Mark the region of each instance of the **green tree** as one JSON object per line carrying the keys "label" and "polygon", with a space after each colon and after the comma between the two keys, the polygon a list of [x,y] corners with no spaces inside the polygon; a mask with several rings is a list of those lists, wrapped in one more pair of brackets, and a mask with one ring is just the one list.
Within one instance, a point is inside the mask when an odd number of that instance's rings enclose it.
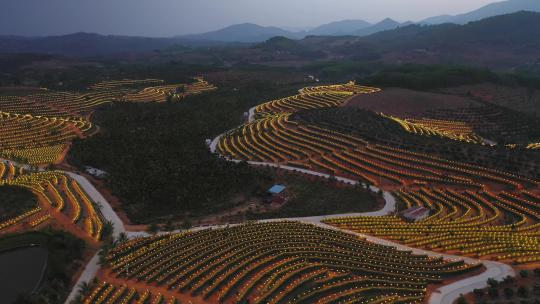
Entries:
{"label": "green tree", "polygon": [[528,288],[524,286],[520,286],[518,289],[518,293],[517,291],[519,297],[524,298],[528,298],[529,296],[529,290]]}
{"label": "green tree", "polygon": [[488,289],[488,293],[491,298],[493,299],[497,299],[499,296],[499,292],[498,288],[494,287],[492,287]]}
{"label": "green tree", "polygon": [[489,278],[487,282],[490,287],[495,288],[499,286],[499,282],[495,279],[493,278]]}
{"label": "green tree", "polygon": [[513,289],[508,287],[507,286],[504,290],[504,294],[507,299],[511,299],[513,297],[514,293]]}
{"label": "green tree", "polygon": [[155,223],[151,223],[148,227],[148,230],[147,231],[152,234],[156,234],[159,230],[159,226]]}

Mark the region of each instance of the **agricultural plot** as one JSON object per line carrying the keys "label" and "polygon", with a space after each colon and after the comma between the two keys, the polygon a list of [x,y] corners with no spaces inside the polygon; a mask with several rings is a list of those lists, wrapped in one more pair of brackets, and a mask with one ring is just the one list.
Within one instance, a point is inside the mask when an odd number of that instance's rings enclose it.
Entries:
{"label": "agricultural plot", "polygon": [[[448,261],[423,255],[416,255],[390,247],[374,244],[352,235],[296,222],[275,222],[259,224],[247,224],[229,228],[202,231],[191,233],[156,236],[131,240],[112,250],[107,257],[108,265],[99,277],[102,281],[86,299],[86,303],[101,303],[121,298],[130,303],[139,303],[147,292],[139,292],[129,285],[145,286],[162,301],[169,300],[176,293],[180,298],[196,302],[245,303],[326,303],[363,301],[368,302],[421,302],[426,295],[427,287],[459,275],[469,273],[479,268],[480,264],[469,265],[461,261]],[[114,284],[120,278],[126,285]]]}
{"label": "agricultural plot", "polygon": [[29,114],[35,116],[43,116],[52,118],[79,119],[86,117],[95,107],[118,100],[124,93],[119,90],[108,90],[106,91],[96,91],[84,93],[59,92],[53,91],[46,91],[24,96],[0,96],[0,110],[5,112],[17,114]]}
{"label": "agricultural plot", "polygon": [[483,144],[484,140],[474,132],[473,128],[466,123],[459,121],[452,121],[432,119],[401,119],[397,117],[380,114],[384,117],[386,117],[396,122],[404,128],[408,132],[424,136],[436,136],[449,139],[467,142],[468,143]]}
{"label": "agricultural plot", "polygon": [[196,78],[196,82],[192,84],[178,84],[166,85],[147,87],[140,91],[133,93],[128,93],[122,99],[127,102],[165,102],[169,98],[176,95],[180,98],[190,95],[211,91],[217,88],[201,78]]}
{"label": "agricultural plot", "polygon": [[164,81],[154,79],[140,80],[126,80],[102,82],[92,86],[93,91],[82,93],[58,92],[47,90],[25,96],[0,96],[0,156],[9,159],[13,159],[34,165],[56,163],[61,161],[65,152],[74,138],[83,138],[97,130],[89,120],[90,114],[98,107],[107,103],[123,101],[154,101],[161,102],[166,100],[168,95],[179,87],[185,88],[181,95],[197,94],[217,89],[202,78],[196,78],[196,82],[188,85],[167,85],[145,88],[137,92],[128,87],[160,83]]}
{"label": "agricultural plot", "polygon": [[149,86],[159,84],[163,84],[165,81],[158,79],[125,79],[121,80],[116,80],[102,81],[98,83],[91,85],[88,89],[95,90],[107,90],[123,88],[128,88],[136,86]]}
{"label": "agricultural plot", "polygon": [[372,217],[355,217],[330,219],[326,223],[345,229],[389,239],[400,242],[408,246],[485,259],[492,259],[510,263],[540,262],[540,247],[539,228],[540,212],[538,196],[524,191],[518,195],[504,191],[499,193],[487,191],[458,191],[421,188],[420,190],[400,190],[393,194],[401,200],[404,209],[420,206],[431,210],[428,218],[413,223],[398,216]]}
{"label": "agricultural plot", "polygon": [[360,86],[352,83],[347,84],[317,87],[310,87],[302,89],[299,95],[292,96],[267,102],[260,105],[255,108],[255,113],[258,118],[265,115],[280,113],[293,113],[298,111],[321,108],[336,107],[344,104],[352,97],[356,94],[365,94],[378,92],[380,89]]}
{"label": "agricultural plot", "polygon": [[64,150],[75,137],[83,137],[93,130],[93,125],[85,120],[79,119],[51,118],[44,116],[33,116],[29,114],[23,115],[4,112],[0,112],[0,155],[6,158],[11,158],[25,161],[30,164],[37,164],[52,163],[58,160]]}
{"label": "agricultural plot", "polygon": [[535,149],[540,149],[540,143],[532,143],[528,144],[526,148],[528,149],[537,150]]}
{"label": "agricultural plot", "polygon": [[[539,181],[504,171],[461,161],[453,161],[432,155],[394,147],[391,142],[382,143],[373,139],[378,136],[367,136],[371,129],[366,129],[365,136],[357,133],[339,132],[334,128],[326,128],[324,123],[316,125],[294,113],[303,108],[289,106],[289,113],[282,103],[272,109],[272,113],[244,125],[223,135],[217,145],[219,153],[232,159],[283,164],[349,178],[375,185],[394,192],[405,208],[420,206],[430,210],[430,217],[415,223],[403,221],[400,216],[345,218],[332,219],[326,222],[338,227],[394,240],[413,247],[420,247],[443,252],[518,263],[536,262],[540,260],[539,222],[540,218],[540,194]],[[378,119],[391,119],[412,133],[479,144],[482,140],[467,123],[449,120],[445,117],[406,120],[380,115]],[[461,111],[460,115],[474,123],[476,112]],[[277,102],[273,101],[262,105],[268,109]],[[312,93],[306,93],[305,97],[310,98]],[[325,92],[329,97],[333,92]],[[361,97],[353,97],[358,102]]]}
{"label": "agricultural plot", "polygon": [[118,286],[104,281],[99,283],[83,301],[84,304],[101,303],[122,303],[129,304],[127,303],[142,304],[146,303],[157,304],[177,304],[182,303],[173,296],[167,297],[160,293],[153,294],[147,289],[140,291],[133,287],[129,287],[124,284]]}
{"label": "agricultural plot", "polygon": [[99,207],[91,200],[78,183],[65,174],[59,171],[27,172],[21,167],[17,167],[12,164],[0,162],[0,187],[6,185],[26,188],[38,197],[39,205],[25,213],[0,223],[0,233],[14,231],[20,228],[36,228],[51,221],[81,237],[92,240],[97,241],[101,238],[104,224]]}
{"label": "agricultural plot", "polygon": [[536,186],[538,182],[509,173],[465,163],[451,161],[420,153],[411,152],[386,145],[374,144],[363,138],[344,134],[317,126],[293,121],[290,112],[266,117],[247,124],[223,136],[217,146],[219,152],[223,155],[236,159],[280,163],[326,172],[334,175],[349,176],[362,181],[381,186],[442,186],[469,187],[473,189],[493,188],[513,190]]}
{"label": "agricultural plot", "polygon": [[522,87],[510,87],[501,85],[485,84],[470,85],[441,89],[440,91],[447,94],[461,95],[464,96],[468,95],[492,104],[504,107],[508,107],[520,112],[527,114],[540,114],[539,106],[540,104],[540,92],[539,90]]}
{"label": "agricultural plot", "polygon": [[[536,140],[540,137],[538,122],[532,117],[520,113],[511,109],[510,103],[500,103],[490,102],[488,97],[477,98],[465,93],[460,94],[452,90],[444,91],[449,94],[431,93],[400,89],[388,89],[381,93],[354,97],[346,106],[369,110],[400,119],[403,123],[408,125],[407,129],[430,129],[416,132],[418,134],[429,135],[437,131],[450,135],[450,138],[455,139],[458,130],[458,138],[465,136],[463,140],[475,143],[482,142],[478,136],[488,139],[490,143],[498,143],[502,145],[512,143],[524,145]],[[467,135],[461,132],[467,128]]]}

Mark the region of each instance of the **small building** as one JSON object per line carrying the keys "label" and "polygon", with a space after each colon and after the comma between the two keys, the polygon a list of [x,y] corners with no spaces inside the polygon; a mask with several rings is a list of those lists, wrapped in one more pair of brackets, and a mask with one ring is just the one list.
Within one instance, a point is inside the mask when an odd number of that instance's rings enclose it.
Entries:
{"label": "small building", "polygon": [[417,222],[422,220],[426,218],[430,215],[430,209],[420,206],[416,206],[405,210],[400,213],[401,217],[405,220],[411,222]]}
{"label": "small building", "polygon": [[286,189],[286,186],[277,184],[268,189],[268,193],[270,193],[272,195],[279,195],[283,193]]}
{"label": "small building", "polygon": [[268,196],[264,200],[265,203],[275,203],[280,205],[284,204],[287,200],[287,198],[286,191],[287,187],[283,185],[276,184],[267,190]]}
{"label": "small building", "polygon": [[99,169],[88,166],[86,166],[85,169],[86,172],[92,176],[93,176],[100,179],[104,178],[107,176],[107,172],[103,171],[104,170],[99,170]]}

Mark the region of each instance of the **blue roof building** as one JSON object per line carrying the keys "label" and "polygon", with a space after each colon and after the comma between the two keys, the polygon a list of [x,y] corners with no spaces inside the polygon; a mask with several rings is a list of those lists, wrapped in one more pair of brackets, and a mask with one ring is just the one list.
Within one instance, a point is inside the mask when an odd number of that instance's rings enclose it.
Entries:
{"label": "blue roof building", "polygon": [[279,194],[283,192],[286,188],[286,186],[281,185],[277,184],[273,186],[268,190],[269,193],[274,194]]}

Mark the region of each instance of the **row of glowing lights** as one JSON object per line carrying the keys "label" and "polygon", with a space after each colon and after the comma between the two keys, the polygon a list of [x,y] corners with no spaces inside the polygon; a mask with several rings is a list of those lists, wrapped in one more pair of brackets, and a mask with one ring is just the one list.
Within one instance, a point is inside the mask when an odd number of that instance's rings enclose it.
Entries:
{"label": "row of glowing lights", "polygon": [[[19,176],[15,177],[16,173],[16,168],[9,162],[9,175],[4,179],[0,179],[0,185],[7,184],[29,188],[32,192],[48,201],[51,206],[58,212],[62,212],[65,202],[55,186],[59,183],[58,179],[62,180],[64,192],[71,203],[74,213],[71,219],[74,224],[78,221],[81,215],[81,206],[79,201],[71,191],[68,185],[68,179],[65,175],[55,172],[43,172],[27,174],[22,174],[22,168]],[[71,185],[75,190],[78,196],[82,198],[88,217],[85,222],[88,234],[99,241],[103,228],[103,221],[90,200],[75,181],[71,181]],[[13,225],[41,211],[41,206],[13,219],[6,221],[6,227]],[[30,222],[31,226],[36,226],[51,218],[49,214]],[[57,206],[53,204],[46,193],[46,189],[50,190],[54,197]],[[0,162],[0,178],[4,175],[6,165]],[[49,185],[45,188],[41,185]]]}

